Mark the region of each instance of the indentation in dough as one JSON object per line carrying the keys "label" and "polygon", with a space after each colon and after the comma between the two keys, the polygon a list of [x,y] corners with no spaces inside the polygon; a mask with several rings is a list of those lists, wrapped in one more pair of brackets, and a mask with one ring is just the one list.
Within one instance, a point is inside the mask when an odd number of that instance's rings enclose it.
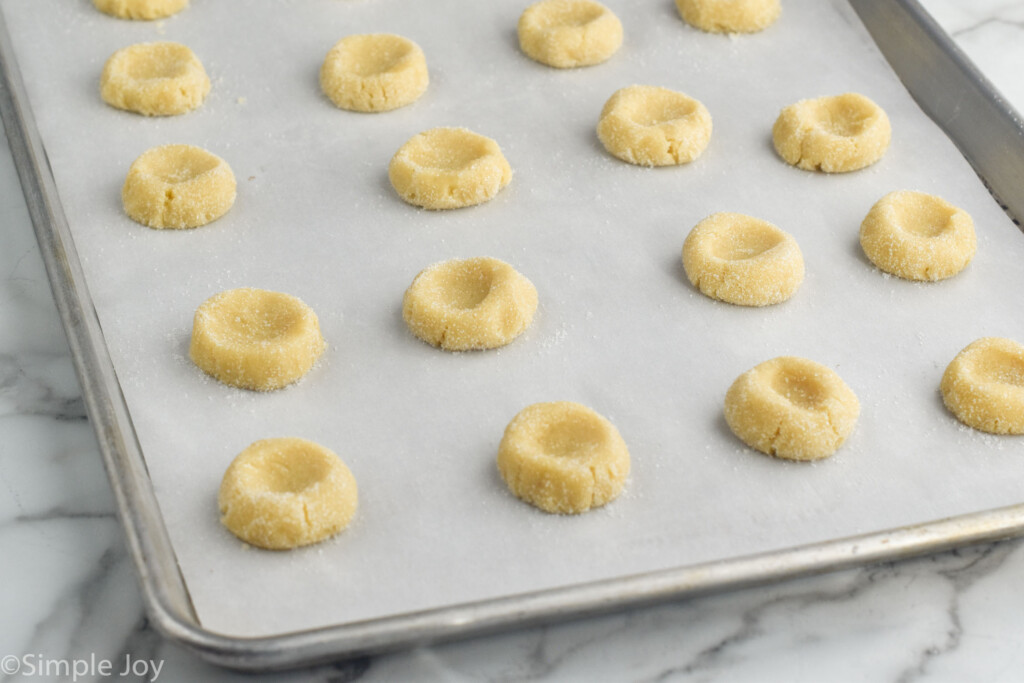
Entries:
{"label": "indentation in dough", "polygon": [[137,222],[155,229],[171,228],[175,229],[192,228],[204,225],[224,215],[235,202],[236,182],[232,171],[224,160],[201,148],[189,145],[176,144],[152,148],[136,159],[130,167],[122,191],[122,201],[126,214]]}
{"label": "indentation in dough", "polygon": [[962,271],[972,259],[976,251],[976,235],[970,214],[938,197],[919,192],[898,191],[886,195],[873,206],[862,223],[860,230],[860,242],[865,254],[879,269],[906,279],[921,281],[934,281],[950,277]]}
{"label": "indentation in dough", "polygon": [[156,42],[135,44],[117,51],[107,61],[102,71],[100,87],[101,98],[113,107],[149,116],[163,116],[183,114],[200,106],[210,89],[210,81],[200,61],[188,47],[175,42]]}
{"label": "indentation in dough", "polygon": [[691,162],[701,154],[708,144],[712,131],[712,118],[702,103],[682,93],[659,87],[635,85],[618,90],[604,105],[597,129],[598,137],[609,153],[618,158],[633,164],[649,166],[677,165]]}
{"label": "indentation in dough", "polygon": [[508,264],[493,258],[480,257],[461,260],[455,259],[435,264],[418,274],[404,295],[403,304],[403,317],[410,331],[421,340],[449,351],[496,348],[508,344],[530,325],[538,303],[537,292],[531,282]]}
{"label": "indentation in dough", "polygon": [[816,460],[833,454],[851,433],[859,414],[859,403],[854,393],[833,370],[813,361],[795,357],[779,357],[760,364],[737,378],[726,394],[724,412],[727,423],[736,436],[749,446],[766,454],[793,460]]}
{"label": "indentation in dough", "polygon": [[749,306],[763,306],[779,303],[791,297],[799,287],[804,277],[804,265],[801,251],[794,238],[769,222],[738,213],[721,212],[712,215],[698,223],[690,232],[683,245],[682,260],[688,279],[699,291],[712,298],[734,304]]}
{"label": "indentation in dough", "polygon": [[425,91],[430,82],[425,57],[419,46],[409,39],[394,34],[366,34],[348,36],[339,41],[327,54],[320,71],[320,82],[322,90],[338,108],[362,112],[383,112],[405,106],[417,100]]}
{"label": "indentation in dough", "polygon": [[357,485],[352,473],[336,454],[314,442],[297,438],[275,438],[255,442],[239,454],[228,467],[222,480],[218,498],[221,520],[225,527],[246,543],[266,549],[289,549],[319,542],[339,532],[348,526],[358,506]]}
{"label": "indentation in dough", "polygon": [[869,98],[854,92],[841,95],[802,100],[783,109],[773,127],[773,143],[779,155],[790,164],[806,170],[817,170],[831,173],[854,171],[875,163],[884,155],[891,139],[891,125],[885,112]]}
{"label": "indentation in dough", "polygon": [[716,33],[751,33],[761,31],[775,22],[781,11],[780,0],[676,0],[676,6],[682,18],[691,25],[704,31]]}
{"label": "indentation in dough", "polygon": [[989,337],[979,339],[969,345],[958,354],[945,370],[940,387],[945,405],[961,422],[975,429],[996,434],[1024,434],[1024,345],[1007,338]]}
{"label": "indentation in dough", "polygon": [[496,141],[463,128],[435,128],[414,136],[397,151],[389,165],[389,178],[398,195],[408,203],[428,209],[447,209],[467,207],[490,200],[511,180],[512,172]]}
{"label": "indentation in dough", "polygon": [[295,382],[308,372],[327,346],[321,335],[316,314],[302,301],[287,294],[251,288],[227,290],[208,299],[195,312],[189,354],[194,363],[207,374],[230,386],[261,391],[274,390]]}
{"label": "indentation in dough", "polygon": [[103,13],[122,19],[129,19],[148,20],[164,18],[175,14],[188,6],[190,0],[93,0],[94,6]]}
{"label": "indentation in dough", "polygon": [[534,403],[516,415],[507,427],[500,443],[497,462],[500,473],[513,495],[549,513],[578,514],[612,501],[621,493],[630,469],[630,456],[626,445],[618,431],[608,420],[586,406],[571,402]]}
{"label": "indentation in dough", "polygon": [[518,36],[521,49],[527,56],[536,61],[557,68],[571,68],[593,65],[606,61],[618,50],[622,42],[623,32],[621,23],[615,14],[602,5],[591,0],[543,0],[528,7],[521,15],[518,24]]}

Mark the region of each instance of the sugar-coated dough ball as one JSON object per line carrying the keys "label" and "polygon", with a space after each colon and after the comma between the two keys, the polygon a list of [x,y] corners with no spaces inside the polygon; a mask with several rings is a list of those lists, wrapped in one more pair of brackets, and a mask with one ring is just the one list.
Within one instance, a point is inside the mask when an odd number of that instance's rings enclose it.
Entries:
{"label": "sugar-coated dough ball", "polygon": [[712,131],[712,120],[710,114],[701,102],[682,93],[660,87],[635,85],[618,90],[604,105],[597,128],[598,137],[610,154],[629,163],[646,166],[663,166],[689,163],[699,156],[709,143]]}
{"label": "sugar-coated dough ball", "polygon": [[543,0],[528,7],[521,15],[518,24],[518,36],[521,49],[527,56],[536,61],[556,68],[571,68],[593,65],[606,61],[620,48],[624,36],[620,20],[607,8],[592,0]]}
{"label": "sugar-coated dough ball", "polygon": [[499,446],[497,462],[500,473],[512,493],[522,500],[550,513],[576,514],[604,505],[617,497],[623,489],[630,470],[630,453],[618,430],[606,419],[586,406],[571,402],[551,402],[530,405],[515,416],[506,428]]}
{"label": "sugar-coated dough ball", "polygon": [[973,257],[976,250],[976,236],[972,219],[968,213],[936,196],[914,191],[897,191],[886,195],[873,206],[863,221],[860,230],[860,242],[866,256],[881,270],[910,280],[933,281],[950,277],[962,271]]}
{"label": "sugar-coated dough ball", "polygon": [[222,292],[204,301],[195,312],[189,355],[201,370],[227,385],[259,391],[275,390],[295,382],[308,372],[326,347],[315,312],[298,298],[282,293],[252,288],[240,288]]}
{"label": "sugar-coated dough ball", "polygon": [[676,0],[676,6],[683,19],[692,26],[708,32],[719,33],[751,33],[761,31],[775,22],[781,11],[780,0]]}
{"label": "sugar-coated dough ball", "polygon": [[512,171],[499,146],[494,140],[466,129],[441,127],[428,130],[412,137],[396,152],[389,165],[389,178],[398,195],[408,203],[428,209],[450,209],[471,206],[490,200],[511,181]]}
{"label": "sugar-coated dough ball", "polygon": [[387,34],[349,35],[339,41],[327,54],[320,71],[320,82],[322,90],[338,108],[361,112],[383,112],[406,106],[419,98],[428,87],[429,77],[424,53],[416,43],[399,35]]}
{"label": "sugar-coated dough ball", "polygon": [[804,275],[804,264],[801,250],[793,237],[769,222],[739,213],[721,212],[705,218],[692,229],[684,242],[682,257],[684,268],[690,282],[700,291],[709,297],[730,303],[747,306],[763,306],[780,303],[791,297],[802,283]]}
{"label": "sugar-coated dough ball", "polygon": [[736,436],[749,446],[766,454],[792,460],[817,460],[833,454],[851,433],[855,425],[860,409],[856,395],[832,369],[813,361],[796,357],[779,357],[760,364],[738,377],[725,396],[724,417]]}
{"label": "sugar-coated dough ball", "polygon": [[831,173],[854,171],[870,165],[881,159],[888,147],[891,136],[891,126],[887,115],[876,103],[861,94],[847,93],[841,95],[802,100],[783,109],[773,127],[773,140],[776,151],[787,163],[806,170],[816,170]]}
{"label": "sugar-coated dough ball", "polygon": [[199,147],[181,144],[173,144],[150,149],[135,160],[130,167],[122,190],[122,201],[125,213],[136,222],[155,229],[171,228],[175,229],[192,228],[204,225],[224,215],[233,205],[236,194],[236,182],[232,170],[223,159]]}
{"label": "sugar-coated dough ball", "polygon": [[116,18],[150,20],[168,17],[186,8],[190,0],[93,0],[94,6],[101,11]]}
{"label": "sugar-coated dough ball", "polygon": [[945,405],[961,422],[973,428],[995,434],[1024,434],[1024,345],[1006,338],[990,337],[976,340],[961,351],[948,366],[943,375],[940,387]]}
{"label": "sugar-coated dough ball", "polygon": [[358,495],[356,480],[350,470],[336,454],[319,444],[301,438],[273,438],[255,442],[240,453],[227,468],[221,483],[218,498],[221,521],[228,530],[246,543],[265,549],[285,550],[320,542],[336,534],[348,526],[357,509]]}
{"label": "sugar-coated dough ball", "polygon": [[100,91],[102,100],[113,107],[149,116],[163,116],[183,114],[200,106],[210,89],[210,81],[200,61],[187,46],[172,42],[139,43],[119,50],[106,61],[101,76]]}
{"label": "sugar-coated dough ball", "polygon": [[449,351],[498,348],[509,343],[530,326],[538,304],[537,292],[531,282],[508,264],[495,258],[480,257],[461,260],[455,259],[435,264],[419,273],[405,293],[403,301],[403,317],[410,331],[421,340]]}

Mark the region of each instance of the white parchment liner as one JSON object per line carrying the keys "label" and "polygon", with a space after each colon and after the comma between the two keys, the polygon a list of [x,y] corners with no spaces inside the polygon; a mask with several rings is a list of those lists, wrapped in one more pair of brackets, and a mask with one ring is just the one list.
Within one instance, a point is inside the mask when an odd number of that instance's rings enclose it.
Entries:
{"label": "white parchment liner", "polygon": [[[970,340],[991,334],[1023,339],[1024,238],[994,203],[956,149],[916,107],[843,0],[785,0],[781,21],[762,34],[732,37],[704,34],[682,23],[668,0],[606,0],[625,25],[625,44],[606,65],[563,72],[532,63],[518,51],[514,31],[522,0],[304,0],[197,0],[181,15],[161,22],[127,22],[102,16],[85,0],[4,0],[3,7],[89,284],[189,591],[204,626],[231,635],[267,635],[748,554],[1021,502],[1024,456],[1019,439],[989,437],[962,427],[943,408],[936,388],[945,365]],[[233,455],[256,439],[285,434],[314,439],[339,453],[360,481],[360,508],[351,528],[329,543],[285,554],[248,549],[219,525],[215,491]],[[527,403],[564,399],[586,403],[616,423],[631,449],[634,469],[625,495],[609,507],[578,517],[546,516],[509,496],[493,463],[505,423]],[[186,358],[192,314],[205,297],[238,285],[262,287],[298,295],[318,312],[330,349],[318,367],[298,385],[266,396],[225,387],[205,377]],[[720,403],[733,378],[758,362],[783,353],[806,356],[835,368],[860,396],[863,410],[854,435],[834,458],[811,466],[777,461],[743,447],[724,426]],[[401,293],[420,269],[438,260],[487,254],[510,262],[535,283],[542,301],[533,327],[509,348],[487,353],[445,354],[410,337],[400,318]],[[807,279],[791,302],[764,310],[711,302],[688,285],[678,257],[684,237],[698,219],[724,209],[769,219],[797,237],[807,264]],[[963,274],[947,282],[919,285],[883,276],[865,260],[856,241],[859,222],[876,199],[898,188],[939,194],[973,214],[979,233],[978,256]],[[498,140],[516,173],[511,185],[486,206],[444,213],[423,212],[400,202],[387,183],[386,162],[407,137],[437,125],[465,126]],[[174,141],[201,145],[229,160],[239,181],[238,203],[225,218],[192,232],[153,231],[131,222],[121,211],[119,189],[131,160],[150,147]],[[830,176],[796,170],[779,161],[770,145],[770,128],[780,108],[799,99],[848,91],[865,92],[888,111],[894,127],[893,145],[881,163],[859,173]],[[688,167],[649,170],[630,166],[607,155],[593,133],[600,107],[615,89],[636,83],[673,87],[704,101],[715,121],[707,153]],[[431,88],[415,105],[379,116],[341,112],[319,93],[317,72],[326,50],[345,34],[383,31],[409,36],[424,48],[431,72]],[[180,40],[199,54],[214,82],[204,107],[181,118],[148,119],[108,108],[98,98],[99,71],[111,52],[132,42]]]}

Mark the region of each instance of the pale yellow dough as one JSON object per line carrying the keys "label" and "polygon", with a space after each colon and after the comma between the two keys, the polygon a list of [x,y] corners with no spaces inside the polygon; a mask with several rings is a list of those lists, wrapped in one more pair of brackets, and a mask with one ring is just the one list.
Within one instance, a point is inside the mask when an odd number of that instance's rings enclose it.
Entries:
{"label": "pale yellow dough", "polygon": [[309,371],[326,347],[315,312],[298,298],[282,293],[252,288],[241,288],[225,291],[206,300],[195,312],[189,354],[194,363],[205,372],[225,384],[241,388],[262,391],[278,389],[297,381]]}
{"label": "pale yellow dough", "polygon": [[860,230],[860,242],[866,256],[881,270],[906,279],[922,281],[933,281],[948,278],[962,271],[972,259],[976,250],[976,235],[971,217],[966,212],[936,196],[914,191],[898,191],[886,195],[873,206],[863,221]]}
{"label": "pale yellow dough", "polygon": [[389,165],[389,178],[395,190],[405,202],[428,209],[449,209],[466,207],[482,203],[491,199],[511,181],[512,171],[499,146],[494,140],[463,128],[442,128],[429,129],[412,137],[396,152]]}
{"label": "pale yellow dough", "polygon": [[770,455],[792,460],[817,460],[833,454],[852,432],[860,411],[859,401],[854,393],[833,370],[816,362],[796,357],[779,357],[760,364],[742,375],[732,384],[725,397],[724,413],[727,423],[736,436],[750,447]]}
{"label": "pale yellow dough", "polygon": [[125,19],[137,19],[148,20],[164,18],[175,14],[188,6],[190,0],[93,0],[94,6],[102,12],[115,17]]}
{"label": "pale yellow dough", "polygon": [[499,446],[497,462],[501,475],[513,494],[524,501],[549,513],[576,514],[604,505],[617,497],[623,489],[630,470],[630,453],[618,430],[606,419],[586,406],[571,402],[534,403],[516,415],[506,428]]}
{"label": "pale yellow dough", "polygon": [[663,166],[689,163],[698,157],[708,145],[712,131],[711,115],[701,102],[684,94],[661,87],[635,85],[618,90],[604,105],[597,128],[597,134],[607,151],[616,157],[629,163],[646,166]]}
{"label": "pale yellow dough", "polygon": [[384,112],[408,105],[417,100],[428,87],[429,77],[424,53],[416,43],[399,35],[387,34],[364,34],[347,36],[338,42],[327,54],[320,71],[320,82],[322,90],[338,108],[361,112]]}
{"label": "pale yellow dough", "polygon": [[700,291],[709,297],[730,303],[747,306],[765,306],[779,303],[791,297],[803,282],[804,264],[801,250],[793,237],[769,222],[738,213],[720,212],[707,217],[695,226],[684,241],[682,259],[687,278]]}
{"label": "pale yellow dough", "polygon": [[683,19],[692,26],[708,32],[719,33],[751,33],[761,31],[775,22],[781,11],[780,0],[676,0],[676,6]]}
{"label": "pale yellow dough", "polygon": [[508,264],[494,258],[480,257],[461,260],[455,259],[435,264],[419,273],[405,293],[403,301],[403,317],[410,331],[421,340],[449,351],[497,348],[510,343],[530,325],[538,304],[537,292],[531,282]]}
{"label": "pale yellow dough", "polygon": [[210,89],[210,81],[200,61],[187,46],[173,42],[156,42],[135,44],[117,51],[108,59],[101,74],[100,91],[102,99],[113,107],[149,116],[165,116],[182,114],[200,106]]}
{"label": "pale yellow dough", "polygon": [[529,58],[546,65],[558,68],[571,68],[593,65],[606,61],[620,48],[623,38],[623,30],[620,20],[606,7],[591,0],[543,0],[528,7],[521,15],[518,24],[518,36],[521,49]]}
{"label": "pale yellow dough", "polygon": [[961,422],[973,428],[995,434],[1024,434],[1024,345],[1010,339],[995,337],[977,339],[958,354],[945,370],[940,387],[945,405]]}
{"label": "pale yellow dough", "polygon": [[336,454],[319,444],[301,438],[273,438],[255,442],[240,453],[227,468],[220,487],[218,501],[222,524],[233,534],[248,544],[267,549],[282,550],[313,544],[329,538],[347,527],[354,515],[358,504],[357,482],[350,470]]}
{"label": "pale yellow dough", "polygon": [[201,148],[189,145],[175,144],[150,149],[135,160],[130,167],[122,191],[123,207],[128,216],[137,222],[155,229],[171,228],[176,229],[193,228],[204,225],[224,215],[233,205],[236,194],[236,182],[232,170],[224,160]]}
{"label": "pale yellow dough", "polygon": [[887,115],[876,103],[861,94],[847,93],[841,95],[802,100],[783,109],[773,127],[773,140],[776,151],[787,163],[806,170],[815,170],[831,173],[854,171],[870,165],[881,159],[888,147],[891,137],[891,126]]}

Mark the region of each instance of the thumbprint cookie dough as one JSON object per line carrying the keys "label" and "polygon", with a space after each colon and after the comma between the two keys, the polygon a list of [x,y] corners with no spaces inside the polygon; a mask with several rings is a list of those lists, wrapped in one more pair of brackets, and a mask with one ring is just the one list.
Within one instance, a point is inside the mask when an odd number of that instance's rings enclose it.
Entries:
{"label": "thumbprint cookie dough", "polygon": [[255,442],[240,453],[227,468],[219,490],[218,503],[222,524],[233,534],[246,543],[265,549],[284,550],[317,543],[337,534],[348,526],[357,509],[358,495],[356,480],[350,470],[336,454],[319,444],[301,438],[273,438]]}
{"label": "thumbprint cookie dough", "polygon": [[972,219],[968,213],[936,196],[914,191],[898,191],[886,195],[873,206],[863,221],[860,230],[860,243],[865,254],[871,262],[883,271],[909,280],[934,281],[951,277],[964,269],[974,256],[976,249],[976,236]]}
{"label": "thumbprint cookie dough", "polygon": [[150,149],[135,160],[130,167],[122,189],[122,201],[125,213],[136,222],[154,229],[183,229],[203,226],[223,216],[233,205],[236,194],[236,182],[232,170],[223,159],[199,147],[181,144],[173,144]]}
{"label": "thumbprint cookie dough", "polygon": [[537,291],[531,282],[508,264],[493,258],[479,257],[461,260],[455,259],[433,265],[419,273],[405,293],[403,301],[403,317],[410,331],[418,338],[434,346],[451,351],[497,348],[510,343],[530,325],[538,304]]}
{"label": "thumbprint cookie dough", "polygon": [[408,105],[417,100],[428,87],[429,77],[424,53],[416,43],[402,36],[390,34],[365,34],[347,36],[338,42],[327,54],[320,71],[320,82],[322,90],[338,108],[360,112],[384,112]]}
{"label": "thumbprint cookie dough", "polygon": [[403,200],[413,205],[435,210],[467,207],[488,201],[510,182],[513,172],[496,141],[463,128],[440,127],[428,130],[412,137],[396,152],[389,165],[389,178],[393,187]]}
{"label": "thumbprint cookie dough", "polygon": [[817,460],[833,454],[852,432],[859,414],[859,402],[855,394],[833,370],[816,362],[796,357],[779,357],[760,364],[743,374],[732,384],[725,397],[724,414],[729,427],[739,439],[752,448],[769,455],[792,460]]}
{"label": "thumbprint cookie dough", "polygon": [[571,402],[534,403],[516,415],[506,428],[499,446],[497,464],[502,477],[513,494],[522,500],[549,513],[578,514],[612,501],[622,492],[630,469],[630,454],[618,430],[608,420],[586,406]]}
{"label": "thumbprint cookie dough", "polygon": [[960,352],[945,370],[940,387],[944,404],[961,422],[975,429],[995,434],[1024,434],[1024,345],[1007,338],[989,337],[976,340]]}
{"label": "thumbprint cookie dough", "polygon": [[730,303],[745,306],[764,306],[780,303],[791,297],[803,282],[804,264],[801,251],[795,239],[772,223],[739,213],[721,212],[705,218],[692,229],[684,242],[682,253],[682,262],[688,278],[695,287],[708,297]]}
{"label": "thumbprint cookie dough", "polygon": [[93,0],[94,6],[103,13],[122,19],[148,20],[164,18],[176,14],[188,6],[190,0]]}
{"label": "thumbprint cookie dough", "polygon": [[876,103],[861,94],[847,93],[841,95],[802,100],[783,109],[773,127],[773,143],[778,154],[788,163],[802,169],[834,173],[854,171],[873,164],[882,158],[890,142],[891,126],[887,115]]}
{"label": "thumbprint cookie dough", "polygon": [[675,0],[677,9],[684,20],[691,25],[706,32],[719,33],[752,33],[761,31],[775,22],[781,13],[780,0]]}
{"label": "thumbprint cookie dough", "polygon": [[604,6],[591,0],[543,0],[528,7],[521,15],[518,24],[518,36],[521,49],[528,57],[543,64],[558,68],[570,68],[594,65],[606,61],[620,48],[623,37],[623,28],[617,16]]}
{"label": "thumbprint cookie dough", "polygon": [[661,87],[635,85],[618,90],[604,105],[597,128],[598,137],[608,152],[623,161],[644,166],[665,166],[689,163],[698,157],[708,145],[712,131],[712,118],[702,103],[684,94]]}
{"label": "thumbprint cookie dough", "polygon": [[173,42],[139,43],[119,50],[106,61],[101,76],[100,91],[103,101],[116,108],[150,116],[163,116],[180,115],[200,106],[210,89],[210,81],[200,61],[187,46]]}
{"label": "thumbprint cookie dough", "polygon": [[282,293],[252,288],[226,290],[208,299],[200,305],[195,314],[189,352],[192,361],[204,372],[227,385],[258,391],[268,391],[278,389],[297,381],[309,371],[327,346],[319,329],[318,318],[312,309],[298,298]]}

